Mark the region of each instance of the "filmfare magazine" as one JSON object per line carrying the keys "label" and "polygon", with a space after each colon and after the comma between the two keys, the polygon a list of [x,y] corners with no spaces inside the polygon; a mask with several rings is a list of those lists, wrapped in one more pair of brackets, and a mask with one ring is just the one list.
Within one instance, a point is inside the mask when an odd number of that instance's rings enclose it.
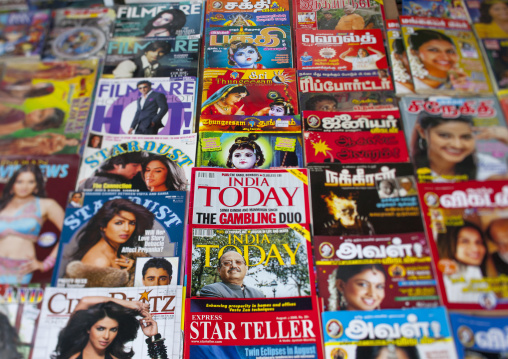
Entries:
{"label": "filmfare magazine", "polygon": [[485,358],[500,359],[504,358],[508,348],[508,344],[506,340],[507,332],[506,323],[508,319],[506,316],[498,316],[494,317],[490,316],[470,315],[459,313],[449,313],[450,322],[457,350],[459,359],[476,358]]}
{"label": "filmfare magazine", "polygon": [[230,69],[205,69],[203,77],[203,91],[201,107],[201,115],[225,115],[258,116],[293,115],[298,113],[298,101],[296,89],[296,74],[294,69],[267,69],[263,70],[251,69],[242,70]]}
{"label": "filmfare magazine", "polygon": [[[102,134],[126,134],[131,133],[141,135],[179,135],[193,133],[194,120],[193,115],[196,101],[197,81],[195,77],[176,78],[99,79],[96,91],[94,106],[90,130]],[[147,98],[148,105],[140,107],[141,91],[149,82],[152,92]]]}
{"label": "filmfare magazine", "polygon": [[295,41],[298,44],[296,57],[298,70],[326,70],[339,71],[384,70],[389,77],[388,63],[386,57],[386,51],[383,42],[383,31],[378,29],[344,31],[326,30],[296,29]]}
{"label": "filmfare magazine", "polygon": [[382,70],[368,70],[364,71],[298,71],[298,95],[301,108],[302,111],[325,111],[329,112],[342,111],[347,111],[392,110],[398,110],[395,94],[393,90],[393,85],[386,71]]}
{"label": "filmfare magazine", "polygon": [[507,92],[508,88],[508,41],[501,39],[482,39],[483,47],[487,55],[488,63],[492,75],[491,79],[497,93],[501,91]]}
{"label": "filmfare magazine", "polygon": [[[186,191],[172,191],[155,193],[141,192],[137,193],[115,192],[81,192],[82,198],[81,206],[67,206],[56,267],[53,277],[53,285],[72,288],[95,287],[129,287],[147,285],[152,285],[148,272],[151,266],[164,269],[167,273],[165,284],[172,285],[181,284],[183,274],[183,245],[186,199]],[[118,231],[117,226],[122,226],[122,231]]]}
{"label": "filmfare magazine", "polygon": [[50,19],[50,15],[48,11],[24,11],[20,12],[0,13],[0,20],[1,32],[3,43],[0,49],[0,56],[5,57],[40,57],[45,39],[47,35]]}
{"label": "filmfare magazine", "polygon": [[309,215],[308,178],[306,169],[268,170],[244,170],[200,169],[194,168],[192,174],[190,198],[189,202],[190,224],[219,225],[248,225],[258,228],[263,228],[267,225],[277,225],[281,224],[292,225],[300,224],[308,225],[310,221]]}
{"label": "filmfare magazine", "polygon": [[[406,134],[411,160],[415,167],[418,182],[455,182],[475,180],[504,179],[507,173],[508,147],[508,133],[502,111],[495,97],[473,97],[461,98],[439,97],[420,98],[412,97],[403,97],[400,102]],[[438,134],[445,134],[447,141],[443,142],[437,138]],[[456,146],[460,147],[460,153],[454,153]],[[450,150],[444,146],[450,146]]]}
{"label": "filmfare magazine", "polygon": [[[191,173],[191,168],[195,166],[197,134],[174,136],[120,135],[102,135],[91,132],[84,150],[76,188],[83,191],[101,191],[114,190],[149,191],[153,192],[166,191],[182,191],[189,190]],[[117,174],[114,166],[124,165],[125,169],[129,164],[136,166],[131,173]]]}
{"label": "filmfare magazine", "polygon": [[206,14],[206,27],[238,26],[277,26],[290,25],[290,16],[289,11],[282,11],[266,13],[267,12],[241,12],[225,13],[217,11],[214,11]]}
{"label": "filmfare magazine", "polygon": [[205,53],[204,68],[210,68],[262,69],[269,68],[267,69],[293,68],[293,59],[291,33],[290,26],[225,26],[218,29],[209,27],[206,31],[205,44]]}
{"label": "filmfare magazine", "polygon": [[[372,311],[378,309],[395,309],[429,307],[439,305],[439,297],[431,263],[432,257],[424,232],[383,235],[357,236],[314,236],[314,248],[317,270],[317,278],[319,294],[323,301],[325,311],[354,310]],[[364,282],[370,289],[354,290],[355,282]]]}
{"label": "filmfare magazine", "polygon": [[399,95],[414,93],[414,86],[411,74],[410,66],[408,60],[408,56],[403,39],[399,21],[397,20],[386,20],[386,25],[387,45],[389,52],[393,80],[396,94]]}
{"label": "filmfare magazine", "polygon": [[439,359],[443,358],[452,359],[457,359],[457,356],[445,308],[444,307],[405,310],[397,309],[391,310],[387,309],[370,312],[360,311],[322,312],[322,319],[325,352],[325,358],[342,358],[353,359],[384,358]]}
{"label": "filmfare magazine", "polygon": [[213,1],[207,2],[207,13],[217,12],[222,13],[236,13],[241,12],[242,14],[246,12],[261,13],[289,12],[290,5],[288,0],[215,0]]}
{"label": "filmfare magazine", "polygon": [[[57,245],[64,219],[64,212],[68,199],[67,195],[72,189],[75,183],[78,171],[79,157],[75,155],[60,155],[58,156],[15,156],[3,157],[0,161],[0,191],[2,195],[0,202],[0,222],[3,228],[0,237],[0,284],[13,284],[50,283],[57,252]],[[27,187],[19,188],[18,184],[28,183]]]}
{"label": "filmfare magazine", "polygon": [[357,235],[366,236],[423,232],[423,227],[418,200],[416,193],[416,184],[411,163],[384,163],[382,164],[312,164],[308,166],[311,188],[314,235],[334,236],[341,235]]}
{"label": "filmfare magazine", "polygon": [[27,359],[30,357],[34,342],[34,335],[44,293],[43,287],[21,286],[15,286],[4,284],[0,284],[0,325],[2,332],[2,353],[8,357],[16,353],[22,356],[11,356],[13,357]]}
{"label": "filmfare magazine", "polygon": [[2,99],[0,106],[0,155],[36,155],[71,154],[79,152],[82,137],[87,128],[87,123],[98,67],[98,60],[91,60],[56,62],[27,62],[9,63],[4,66],[0,92]]}
{"label": "filmfare magazine", "polygon": [[346,163],[406,162],[409,160],[399,111],[383,111],[355,112],[337,112],[307,111],[303,112],[304,122],[304,139],[306,159],[306,163],[325,163],[329,162]]}
{"label": "filmfare magazine", "polygon": [[146,55],[156,50],[157,56],[153,65],[154,70],[150,70],[150,77],[178,77],[191,76],[196,77],[198,74],[200,39],[189,36],[180,36],[176,37],[164,37],[155,39],[126,37],[115,37],[110,40],[108,44],[108,48],[102,78],[132,78],[145,77],[147,74],[142,68],[144,61],[149,61]]}
{"label": "filmfare magazine", "polygon": [[[105,326],[104,319],[108,319],[107,325],[118,329],[115,338],[103,340],[107,356],[116,357],[129,354],[138,359],[166,358],[162,353],[167,352],[167,358],[178,359],[172,355],[174,345],[179,345],[179,341],[174,343],[175,330],[180,329],[175,327],[176,317],[181,315],[181,310],[176,306],[177,287],[160,286],[156,287],[140,287],[130,288],[46,288],[37,330],[32,359],[46,359],[54,355],[60,355],[64,358],[68,358],[82,352],[85,347],[99,335],[85,329],[99,322]],[[151,348],[156,351],[153,356],[148,353]]]}
{"label": "filmfare magazine", "polygon": [[422,204],[422,209],[427,227],[427,232],[432,250],[443,303],[450,309],[508,309],[508,275],[503,238],[507,228],[508,187],[499,181],[489,181],[485,182],[469,181],[464,183],[444,184],[419,184],[418,188]]}
{"label": "filmfare magazine", "polygon": [[218,117],[211,115],[201,115],[199,121],[199,133],[211,131],[224,132],[232,131],[253,132],[277,131],[284,132],[302,132],[302,123],[299,115],[291,116],[243,116],[225,115]]}
{"label": "filmfare magazine", "polygon": [[407,16],[427,17],[460,20],[468,20],[467,14],[462,1],[448,1],[438,0],[430,2],[423,0],[402,0],[402,15]]}
{"label": "filmfare magazine", "polygon": [[77,9],[59,9],[54,11],[53,16],[53,25],[51,30],[43,52],[43,61],[59,59],[66,60],[76,60],[87,59],[93,56],[101,58],[105,58],[107,43],[112,34],[115,16],[115,10],[103,7],[101,8]]}
{"label": "filmfare magazine", "polygon": [[281,359],[285,358],[304,359],[314,359],[323,358],[320,319],[315,296],[306,296],[293,298],[237,299],[220,299],[190,298],[186,299],[185,332],[185,350],[184,354],[185,358],[234,359]]}
{"label": "filmfare magazine", "polygon": [[302,29],[335,30],[343,31],[369,29],[383,29],[383,3],[372,0],[293,0],[293,23],[296,29]]}
{"label": "filmfare magazine", "polygon": [[228,132],[201,132],[199,138],[197,154],[197,167],[212,167],[238,169],[265,169],[288,168],[302,168],[304,164],[303,157],[302,135],[299,133],[278,132],[272,133],[268,132],[258,133]]}
{"label": "filmfare magazine", "polygon": [[121,5],[117,6],[116,19],[114,26],[114,31],[115,37],[130,36],[136,37],[185,36],[191,35],[199,39],[203,21],[203,5],[201,1],[195,0],[190,1],[170,2],[146,4],[141,4]]}
{"label": "filmfare magazine", "polygon": [[[228,287],[229,282],[221,281],[219,260],[222,256],[231,251],[244,258],[246,263],[246,271],[244,275],[243,282],[246,298],[269,298],[298,297],[311,295],[315,294],[311,250],[310,233],[307,227],[297,224],[291,224],[258,229],[254,226],[245,225],[237,229],[225,229],[221,227],[201,226],[192,228],[192,261],[187,262],[187,270],[189,282],[187,288],[189,297],[225,297],[222,287]],[[234,297],[232,293],[230,298]]]}
{"label": "filmfare magazine", "polygon": [[[412,74],[415,92],[421,94],[452,94],[463,93],[468,95],[475,94],[490,94],[492,90],[488,74],[481,51],[468,22],[464,20],[452,20],[418,17],[400,16],[400,21],[407,54]],[[435,66],[426,54],[430,41],[438,41],[449,54],[449,59],[445,65]]]}

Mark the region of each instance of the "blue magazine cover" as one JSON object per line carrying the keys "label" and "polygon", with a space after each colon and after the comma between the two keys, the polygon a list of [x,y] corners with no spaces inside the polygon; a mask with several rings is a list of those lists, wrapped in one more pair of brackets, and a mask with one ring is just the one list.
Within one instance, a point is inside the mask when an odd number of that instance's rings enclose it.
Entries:
{"label": "blue magazine cover", "polygon": [[148,192],[81,192],[81,202],[67,205],[57,259],[52,282],[54,286],[79,288],[84,287],[125,287],[155,285],[174,285],[181,284],[182,269],[184,261],[182,257],[185,221],[186,191],[171,191],[154,193]]}
{"label": "blue magazine cover", "polygon": [[28,57],[41,55],[42,50],[50,24],[50,16],[48,11],[28,11],[24,12],[13,12],[0,14],[0,56],[10,57],[15,56]]}

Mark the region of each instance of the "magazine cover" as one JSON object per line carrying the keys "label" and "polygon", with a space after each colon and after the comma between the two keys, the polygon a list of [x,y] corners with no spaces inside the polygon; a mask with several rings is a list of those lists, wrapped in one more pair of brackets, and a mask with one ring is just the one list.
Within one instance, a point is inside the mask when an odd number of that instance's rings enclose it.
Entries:
{"label": "magazine cover", "polygon": [[[80,205],[68,206],[60,243],[55,271],[53,277],[53,286],[76,288],[81,287],[125,287],[159,285],[171,285],[182,284],[183,270],[183,242],[185,217],[186,191],[170,191],[157,193],[95,192],[76,192],[81,194]],[[160,280],[163,271],[165,278]]]}
{"label": "magazine cover", "polygon": [[[12,12],[0,14],[0,34],[1,38],[0,47],[0,56],[5,57],[40,57],[50,24],[50,15],[48,11],[24,11],[20,12]],[[4,5],[2,4],[2,10]]]}
{"label": "magazine cover", "polygon": [[387,111],[349,112],[325,112],[303,111],[305,156],[306,164],[313,163],[324,163],[328,162],[347,163],[408,162],[409,158],[399,111]]}
{"label": "magazine cover", "polygon": [[0,88],[0,155],[45,155],[71,153],[78,153],[83,133],[86,129],[93,90],[98,69],[98,60],[89,60],[58,62],[26,62],[16,63],[10,62],[4,66]]}
{"label": "magazine cover", "polygon": [[508,40],[498,39],[483,39],[482,41],[484,49],[487,55],[486,59],[488,59],[488,66],[493,77],[491,77],[496,93],[508,90]]}
{"label": "magazine cover", "polygon": [[170,136],[105,135],[101,135],[91,132],[86,143],[77,183],[77,190],[82,191],[123,190],[156,192],[171,191],[184,191],[189,190],[191,168],[195,166],[197,134]]}
{"label": "magazine cover", "polygon": [[189,282],[187,288],[191,297],[226,298],[270,298],[299,297],[313,295],[314,291],[311,246],[309,229],[302,226],[298,228],[291,226],[274,226],[258,229],[252,226],[243,226],[239,229],[228,229],[201,226],[192,228],[192,262],[189,260],[187,270]]}
{"label": "magazine cover", "polygon": [[504,179],[508,171],[508,132],[503,114],[495,97],[471,97],[463,98],[433,97],[425,98],[407,97],[401,99],[401,106],[411,160],[415,166],[418,182],[454,182],[472,180]]}
{"label": "magazine cover", "polygon": [[505,20],[503,15],[508,6],[508,1],[504,0],[464,0],[468,13],[477,34],[480,39],[487,38],[508,38],[508,32],[505,27]]}
{"label": "magazine cover", "polygon": [[203,91],[201,109],[201,115],[222,115],[259,116],[283,116],[298,114],[298,101],[296,89],[296,75],[294,69],[280,69],[264,70],[248,69],[244,70],[226,69],[205,69],[203,77]]}
{"label": "magazine cover", "polygon": [[288,0],[215,0],[213,1],[207,2],[207,15],[213,12],[232,13],[244,12],[265,13],[284,12],[288,12],[290,7]]}
{"label": "magazine cover", "polygon": [[457,359],[457,356],[450,327],[448,322],[446,310],[442,307],[436,308],[416,308],[409,310],[394,309],[371,312],[355,311],[329,312],[322,312],[323,333],[326,358],[342,358],[353,359],[376,358],[397,358],[401,359],[438,358]]}
{"label": "magazine cover", "polygon": [[396,95],[402,95],[415,92],[407,53],[400,28],[400,24],[398,20],[387,20],[386,25],[387,43],[390,56],[391,70],[393,74],[393,79]]}
{"label": "magazine cover", "polygon": [[298,359],[314,359],[323,358],[320,320],[315,297],[308,296],[299,298],[241,299],[236,300],[195,298],[186,300],[185,341],[185,358],[234,359],[255,359],[260,358],[283,359],[287,358]]}
{"label": "magazine cover", "polygon": [[216,131],[222,132],[231,131],[254,132],[274,131],[287,132],[297,132],[301,133],[302,129],[301,120],[299,115],[293,116],[243,116],[225,115],[218,117],[211,115],[201,115],[199,121],[199,132]]}
{"label": "magazine cover", "polygon": [[423,232],[423,227],[418,199],[415,195],[416,191],[416,184],[411,163],[383,163],[379,164],[316,164],[308,166],[311,186],[312,206],[314,235],[336,236],[341,235],[353,235],[396,234],[418,232]]}
{"label": "magazine cover", "polygon": [[[462,93],[490,94],[492,89],[481,51],[473,33],[467,21],[463,20],[454,20],[401,16],[400,18],[403,36],[412,74],[415,92],[425,94],[451,94]],[[433,52],[434,47],[438,47],[438,53]]]}
{"label": "magazine cover", "polygon": [[141,37],[153,37],[186,36],[190,35],[199,38],[202,30],[203,22],[203,2],[196,0],[189,0],[178,2],[150,3],[122,5],[116,7],[117,13],[114,33],[116,37],[128,36]]}
{"label": "magazine cover", "polygon": [[289,11],[267,12],[240,12],[226,13],[218,11],[208,12],[206,16],[206,27],[239,26],[273,26],[290,25],[290,16]]}
{"label": "magazine cover", "polygon": [[189,203],[189,224],[222,225],[249,225],[255,228],[263,228],[267,225],[273,225],[284,224],[299,228],[299,224],[308,225],[310,221],[309,215],[308,178],[306,169],[268,170],[245,170],[202,169],[194,168],[192,174],[192,185]]}
{"label": "magazine cover", "polygon": [[377,70],[385,70],[388,75],[388,64],[386,58],[386,52],[383,41],[383,32],[378,29],[344,31],[328,30],[296,29],[296,34],[297,52],[296,56],[297,60],[297,68],[300,70],[321,70],[344,71]]}
{"label": "magazine cover", "polygon": [[29,10],[27,0],[4,0],[0,6],[0,12],[23,11],[25,11]]}
{"label": "magazine cover", "polygon": [[311,1],[303,0],[293,0],[293,23],[296,29],[300,28],[324,30],[336,30],[343,31],[369,29],[383,29],[383,6],[381,1],[369,0],[339,0],[335,1],[325,0],[315,0]]}
{"label": "magazine cover", "polygon": [[200,132],[197,153],[197,167],[210,167],[240,169],[264,169],[287,168],[300,168],[304,166],[303,155],[302,137],[301,133],[272,133],[268,132],[258,133],[228,132]]}
{"label": "magazine cover", "polygon": [[498,316],[494,317],[490,316],[471,315],[449,312],[450,322],[454,337],[459,359],[476,358],[484,358],[501,359],[506,357],[506,353],[508,349],[506,339],[506,323],[508,318],[505,316]]}
{"label": "magazine cover", "polygon": [[205,41],[204,68],[219,68],[256,69],[293,68],[293,63],[291,31],[289,26],[224,26],[219,29],[213,28],[207,28]]}
{"label": "magazine cover", "polygon": [[422,204],[422,209],[427,227],[427,232],[432,249],[435,267],[441,291],[442,302],[450,309],[508,309],[507,281],[508,265],[506,259],[504,236],[508,227],[506,215],[508,204],[507,198],[508,188],[504,182],[496,181],[481,182],[469,181],[464,183],[444,184],[419,184],[418,188]]}
{"label": "magazine cover", "polygon": [[34,335],[44,293],[44,289],[40,287],[4,285],[0,284],[0,320],[2,331],[2,339],[0,342],[2,345],[2,355],[13,355],[12,358],[29,359],[34,343]]}
{"label": "magazine cover", "polygon": [[57,255],[57,244],[64,221],[64,209],[68,202],[68,194],[74,187],[78,171],[79,159],[78,155],[60,155],[58,156],[3,156],[0,165],[0,191],[2,195],[0,202],[0,221],[3,229],[0,235],[0,284],[49,283]]}
{"label": "magazine cover", "polygon": [[189,134],[194,132],[194,114],[197,86],[197,81],[195,77],[183,77],[178,78],[106,79],[100,79],[97,86],[90,130],[102,134],[169,135]]}
{"label": "magazine cover", "polygon": [[107,43],[112,34],[115,16],[115,10],[107,8],[73,9],[63,9],[55,10],[53,17],[53,25],[48,37],[43,54],[44,61],[59,59],[68,60],[74,60],[87,59],[93,56],[103,58],[105,57]]}
{"label": "magazine cover", "polygon": [[126,355],[141,359],[162,358],[172,358],[173,342],[175,327],[175,317],[182,314],[177,311],[176,302],[177,288],[164,286],[152,287],[139,287],[131,288],[46,288],[37,330],[33,359],[46,359],[55,354],[67,358],[90,351],[104,352],[105,357],[120,357]]}
{"label": "magazine cover", "polygon": [[467,13],[462,0],[431,0],[433,1],[425,0],[402,0],[402,15],[407,16],[428,17],[445,19],[464,20],[468,20]]}
{"label": "magazine cover", "polygon": [[304,71],[300,70],[298,73],[298,93],[300,105],[302,111],[324,111],[328,112],[343,111],[352,111],[387,110],[398,110],[398,108],[392,82],[386,70],[348,71]]}
{"label": "magazine cover", "polygon": [[128,37],[114,37],[109,42],[102,77],[107,78],[139,78],[162,77],[178,77],[191,76],[195,77],[198,75],[200,39],[187,36],[180,36],[168,38],[164,37],[155,39],[151,39]]}
{"label": "magazine cover", "polygon": [[431,253],[424,232],[388,235],[352,236],[313,236],[319,295],[323,299],[324,311],[352,310],[373,311],[377,309],[419,308],[439,305],[439,296],[431,262]]}

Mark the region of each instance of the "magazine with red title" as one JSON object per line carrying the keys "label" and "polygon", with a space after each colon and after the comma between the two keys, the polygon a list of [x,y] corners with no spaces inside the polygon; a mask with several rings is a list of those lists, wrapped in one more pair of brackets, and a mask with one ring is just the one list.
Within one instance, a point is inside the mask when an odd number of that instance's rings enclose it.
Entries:
{"label": "magazine with red title", "polygon": [[221,225],[250,225],[254,227],[263,228],[267,225],[288,224],[286,225],[308,224],[310,220],[309,215],[308,180],[307,169],[268,170],[233,170],[194,168],[192,173],[191,192],[189,203],[189,223],[194,224]]}
{"label": "magazine with red title", "polygon": [[322,163],[331,162],[346,163],[407,162],[409,158],[399,111],[384,110],[386,111],[350,112],[325,112],[303,111],[304,123],[304,139],[306,163]]}
{"label": "magazine with red title", "polygon": [[216,0],[214,1],[207,2],[207,13],[216,12],[229,13],[246,12],[263,13],[284,12],[289,11],[290,6],[288,0]]}
{"label": "magazine with red title", "polygon": [[205,69],[203,77],[203,91],[201,107],[201,115],[271,116],[293,115],[298,113],[298,101],[296,87],[296,75],[294,69],[268,69],[264,70],[248,69],[242,70],[238,69]]}
{"label": "magazine with red title", "polygon": [[469,181],[465,183],[443,184],[419,184],[418,188],[427,229],[427,233],[431,247],[443,304],[450,309],[508,309],[508,303],[506,254],[504,240],[508,225],[507,211],[508,205],[508,187],[501,181]]}
{"label": "magazine with red title", "polygon": [[221,132],[241,130],[243,132],[255,132],[274,131],[287,132],[302,132],[302,127],[301,120],[299,115],[293,116],[243,116],[225,115],[220,117],[211,115],[201,115],[199,122],[199,132],[213,131],[217,131]]}
{"label": "magazine with red title", "polygon": [[209,27],[236,26],[269,26],[290,25],[290,12],[281,10],[276,12],[257,12],[251,11],[247,12],[243,11],[239,11],[230,13],[225,13],[215,10],[212,12],[208,12],[206,16],[206,26]]}
{"label": "magazine with red title", "polygon": [[322,70],[345,71],[375,70],[380,69],[388,71],[388,65],[386,57],[386,51],[383,42],[383,34],[381,30],[377,29],[342,31],[326,30],[297,29],[295,37],[297,53],[296,56],[298,70]]}
{"label": "magazine with red title", "polygon": [[[351,310],[373,311],[377,309],[389,309],[427,307],[439,305],[439,297],[435,277],[433,271],[431,252],[425,236],[424,232],[413,233],[361,236],[314,236],[314,248],[319,296],[324,299],[324,311]],[[353,288],[358,281],[365,283],[367,290],[358,294]]]}
{"label": "magazine with red title", "polygon": [[400,28],[400,24],[398,20],[386,20],[386,26],[387,42],[391,67],[395,90],[395,92],[399,95],[414,93],[414,88],[408,56]]}

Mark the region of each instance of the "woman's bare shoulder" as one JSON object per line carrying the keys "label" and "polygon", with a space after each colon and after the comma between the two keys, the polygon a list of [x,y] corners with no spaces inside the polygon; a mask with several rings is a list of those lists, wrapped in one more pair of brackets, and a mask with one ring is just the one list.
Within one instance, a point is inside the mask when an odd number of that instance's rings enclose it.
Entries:
{"label": "woman's bare shoulder", "polygon": [[84,264],[91,265],[98,267],[111,267],[111,263],[107,256],[99,250],[94,247],[92,247],[83,257],[80,261]]}

